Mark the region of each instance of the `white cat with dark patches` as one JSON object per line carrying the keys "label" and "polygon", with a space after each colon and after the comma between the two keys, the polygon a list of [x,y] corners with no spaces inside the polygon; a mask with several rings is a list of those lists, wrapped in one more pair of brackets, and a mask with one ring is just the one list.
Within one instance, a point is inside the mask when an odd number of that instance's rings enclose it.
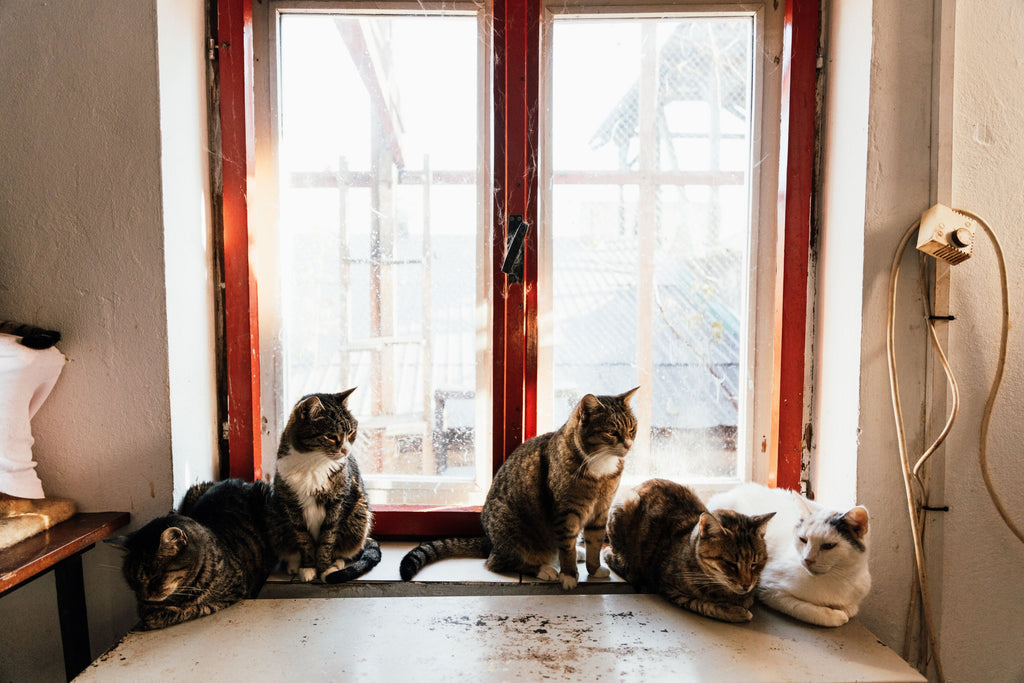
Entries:
{"label": "white cat with dark patches", "polygon": [[729,509],[745,514],[777,513],[769,523],[765,539],[769,557],[758,584],[757,597],[766,605],[803,621],[822,626],[835,627],[844,624],[858,612],[859,605],[870,589],[871,581],[868,566],[869,513],[863,506],[856,506],[845,512],[828,508],[788,490],[768,488],[759,484],[749,483],[710,497],[707,506],[710,510]]}

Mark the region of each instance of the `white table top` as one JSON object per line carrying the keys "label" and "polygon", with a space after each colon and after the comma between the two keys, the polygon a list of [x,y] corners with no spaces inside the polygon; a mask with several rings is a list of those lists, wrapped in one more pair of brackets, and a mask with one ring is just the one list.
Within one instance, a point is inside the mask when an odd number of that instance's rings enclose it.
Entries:
{"label": "white table top", "polygon": [[809,626],[757,606],[754,621],[743,625],[726,624],[692,614],[651,595],[605,595],[408,597],[390,598],[257,599],[245,601],[208,617],[155,632],[133,633],[91,665],[75,681],[347,681],[453,681],[622,680],[729,681],[922,681],[926,680],[856,621],[834,630]]}

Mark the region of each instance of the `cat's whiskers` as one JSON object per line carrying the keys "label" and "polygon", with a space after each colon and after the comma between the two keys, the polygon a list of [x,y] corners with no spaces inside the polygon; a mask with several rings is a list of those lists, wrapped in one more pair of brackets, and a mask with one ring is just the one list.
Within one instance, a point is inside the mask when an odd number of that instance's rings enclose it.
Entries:
{"label": "cat's whiskers", "polygon": [[671,574],[672,577],[684,580],[691,585],[721,585],[719,581],[708,575],[700,572],[686,571],[678,571]]}
{"label": "cat's whiskers", "polygon": [[[614,473],[617,468],[618,462],[622,457],[615,448],[602,448],[597,451],[588,455],[585,451],[581,451],[583,461],[573,474],[574,478],[577,478],[588,472],[593,475],[598,477],[607,476]],[[606,465],[605,461],[609,461]]]}
{"label": "cat's whiskers", "polygon": [[597,461],[601,456],[601,452],[590,455],[582,451],[582,461],[580,465],[574,472],[574,478],[580,477],[590,469],[591,464]]}

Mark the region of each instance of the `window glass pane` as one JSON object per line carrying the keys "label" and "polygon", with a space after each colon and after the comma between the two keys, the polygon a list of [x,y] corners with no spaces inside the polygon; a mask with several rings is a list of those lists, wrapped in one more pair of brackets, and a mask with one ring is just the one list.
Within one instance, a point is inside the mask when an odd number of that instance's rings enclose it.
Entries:
{"label": "window glass pane", "polygon": [[549,349],[552,396],[550,426],[560,425],[582,393],[620,393],[640,384],[646,400],[634,400],[641,426],[625,473],[632,481],[657,475],[691,482],[741,477],[736,435],[747,418],[742,397],[750,234],[751,98],[753,17],[745,16],[654,19],[618,18],[555,18],[552,23],[551,162],[548,257],[551,284],[549,339],[541,339],[541,349]]}
{"label": "window glass pane", "polygon": [[489,343],[475,343],[488,335],[485,275],[486,226],[478,158],[488,132],[480,130],[479,47],[476,16],[384,16],[317,13],[283,13],[279,25],[279,158],[283,411],[308,392],[335,392],[357,385],[348,403],[361,425],[355,451],[374,504],[480,504],[490,478],[489,433]]}

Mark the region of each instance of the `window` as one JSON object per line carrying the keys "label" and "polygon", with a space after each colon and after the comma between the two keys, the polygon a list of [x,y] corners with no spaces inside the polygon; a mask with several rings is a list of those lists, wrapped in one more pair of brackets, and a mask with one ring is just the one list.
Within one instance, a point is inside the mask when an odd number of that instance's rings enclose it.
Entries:
{"label": "window", "polygon": [[294,12],[282,3],[275,22],[277,175],[279,208],[276,234],[280,299],[280,375],[273,395],[282,397],[271,420],[282,426],[288,410],[302,395],[357,386],[348,403],[361,424],[355,449],[374,505],[481,505],[490,480],[490,348],[489,225],[488,138],[483,95],[486,52],[481,46],[480,18],[476,11],[390,15],[373,12]]}
{"label": "window", "polygon": [[604,16],[597,18],[552,14],[549,20],[546,145],[542,226],[541,319],[551,322],[541,328],[540,403],[549,405],[539,431],[556,428],[589,386],[628,389],[638,384],[638,438],[624,476],[635,484],[654,475],[706,486],[750,478],[749,445],[752,423],[745,397],[751,366],[747,359],[752,320],[743,315],[753,285],[750,266],[757,238],[753,220],[751,178],[759,151],[752,145],[755,14],[736,12],[723,15]]}
{"label": "window", "polygon": [[[255,149],[249,191],[253,271],[260,284],[258,317],[263,459],[270,462],[288,409],[304,393],[360,386],[351,399],[362,430],[357,452],[379,519],[402,510],[471,510],[482,502],[493,470],[522,439],[558,426],[582,393],[617,393],[642,386],[634,405],[642,426],[626,474],[634,480],[667,475],[708,491],[746,479],[767,479],[778,382],[773,341],[775,169],[778,135],[762,112],[779,111],[780,83],[766,65],[781,49],[781,20],[762,4],[676,4],[668,11],[623,7],[537,5],[510,1],[483,5],[326,2],[271,2],[255,8]],[[520,283],[500,271],[515,220],[514,214],[528,222]],[[443,522],[391,532],[454,531]]]}

